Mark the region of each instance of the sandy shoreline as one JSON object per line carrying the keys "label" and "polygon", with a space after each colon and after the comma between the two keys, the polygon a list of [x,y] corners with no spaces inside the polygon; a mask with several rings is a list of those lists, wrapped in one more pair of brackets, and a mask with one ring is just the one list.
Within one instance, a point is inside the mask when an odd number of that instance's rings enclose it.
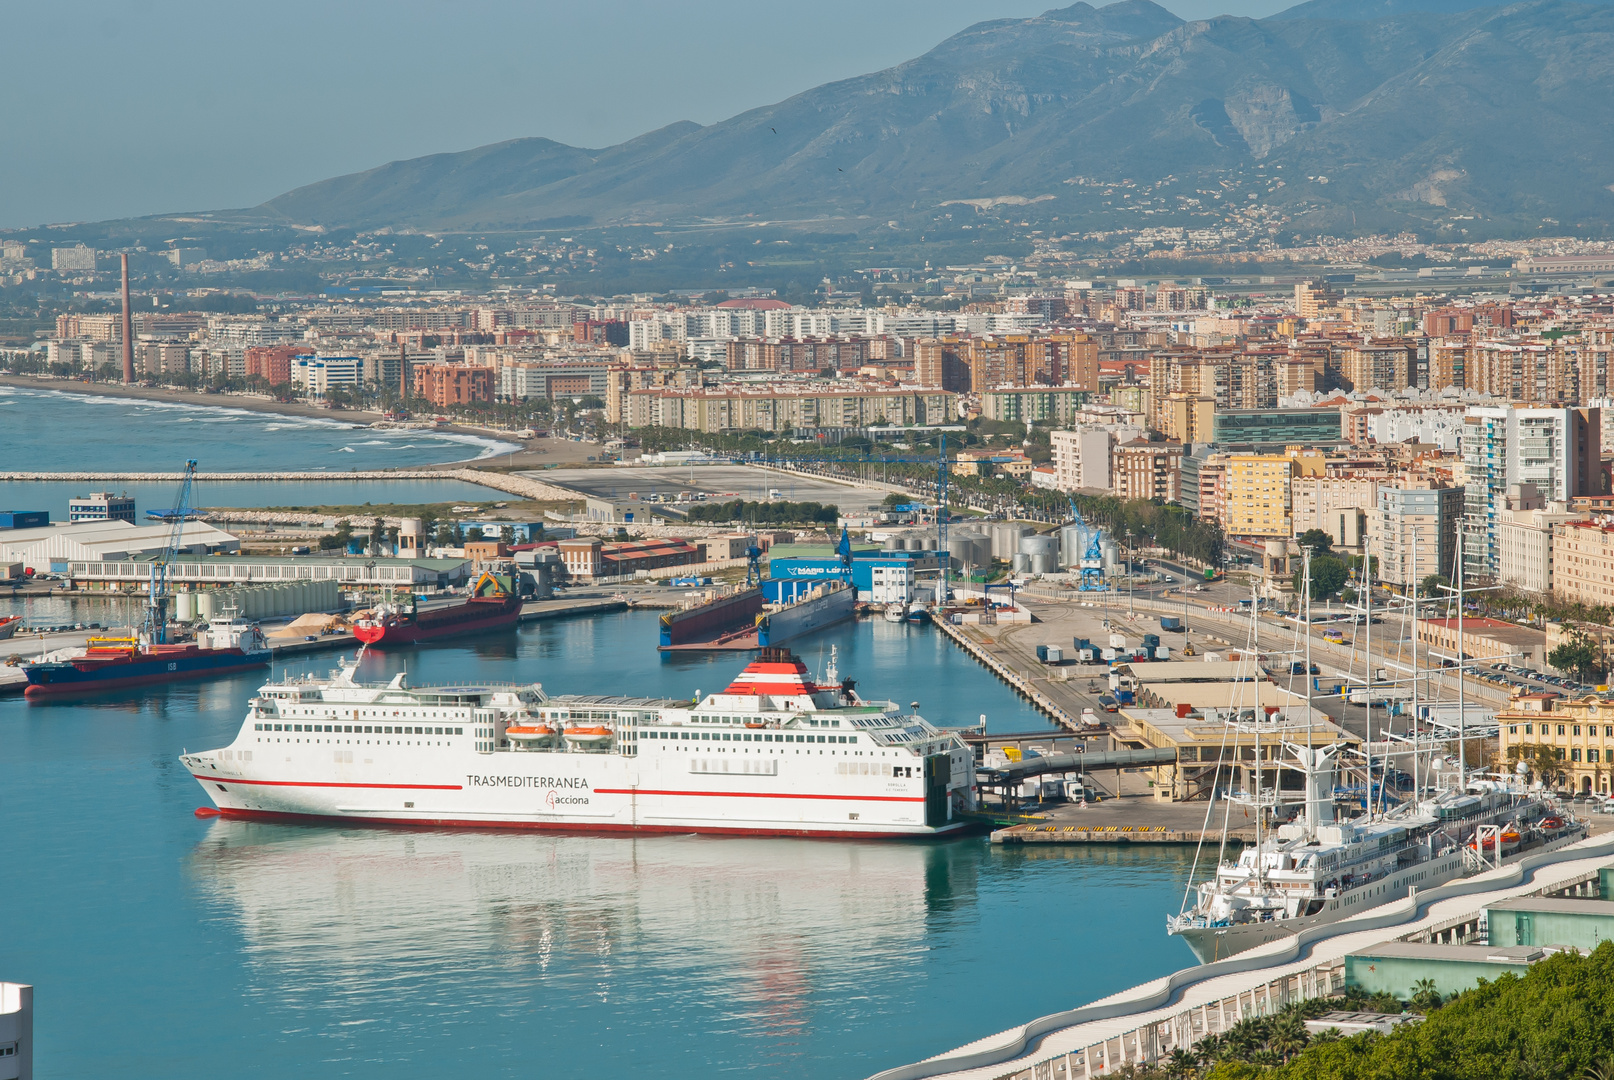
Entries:
{"label": "sandy shoreline", "polygon": [[[210,394],[103,383],[87,383],[65,379],[41,379],[28,376],[0,375],[0,385],[36,390],[154,401],[318,419],[364,426],[385,419],[381,413],[364,410],[332,410],[301,404],[280,402],[252,395]],[[553,439],[521,440],[511,433],[485,428],[451,425],[429,429],[433,432],[500,440],[523,448],[514,452],[415,466],[424,469],[455,469],[473,466],[478,462],[506,467],[527,468],[583,463],[588,451],[596,448]]]}

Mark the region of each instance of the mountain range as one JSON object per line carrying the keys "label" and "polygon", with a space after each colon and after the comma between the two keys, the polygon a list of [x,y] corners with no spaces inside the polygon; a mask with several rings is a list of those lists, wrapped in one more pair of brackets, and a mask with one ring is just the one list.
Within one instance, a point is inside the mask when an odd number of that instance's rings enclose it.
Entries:
{"label": "mountain range", "polygon": [[1439,238],[1602,230],[1614,209],[1614,7],[1600,3],[1536,0],[1499,7],[1454,0],[1313,0],[1276,16],[1185,21],[1149,0],[1123,0],[1097,9],[1082,2],[1032,18],[981,22],[895,68],[822,86],[709,126],[680,122],[605,149],[583,149],[536,137],[402,161],[298,188],[241,215],[260,222],[362,229],[453,231],[760,223],[847,232],[936,230],[987,213],[1067,230],[1228,223],[1299,235],[1413,229]]}

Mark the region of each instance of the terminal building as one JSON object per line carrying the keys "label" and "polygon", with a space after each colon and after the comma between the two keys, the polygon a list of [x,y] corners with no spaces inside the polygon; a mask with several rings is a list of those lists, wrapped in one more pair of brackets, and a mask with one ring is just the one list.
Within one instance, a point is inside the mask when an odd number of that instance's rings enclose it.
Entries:
{"label": "terminal building", "polygon": [[[165,550],[174,532],[170,525],[137,526],[126,520],[105,518],[0,531],[0,561],[21,563],[37,572],[68,572],[72,562],[101,562],[152,556]],[[239,551],[239,540],[235,535],[200,521],[190,521],[183,524],[179,534],[180,551],[188,555],[199,556]]]}
{"label": "terminal building", "polygon": [[117,495],[107,492],[96,492],[84,497],[76,497],[69,500],[69,522],[118,520],[134,524],[136,519],[135,498],[125,495]]}
{"label": "terminal building", "polygon": [[[855,545],[852,554],[851,582],[861,600],[877,603],[910,603],[916,598],[921,575],[934,579],[940,570],[941,562],[936,551],[898,551]],[[776,545],[770,550],[769,573],[773,579],[814,581],[842,577],[841,558],[828,547],[804,545]]]}
{"label": "terminal building", "polygon": [[[466,584],[473,570],[470,559],[388,558],[357,556],[227,556],[183,557],[170,562],[169,578],[176,585],[203,586],[228,586],[300,580],[335,580],[347,587],[426,590],[449,589]],[[121,560],[74,560],[64,568],[77,585],[91,589],[106,589],[149,581],[151,555]]]}

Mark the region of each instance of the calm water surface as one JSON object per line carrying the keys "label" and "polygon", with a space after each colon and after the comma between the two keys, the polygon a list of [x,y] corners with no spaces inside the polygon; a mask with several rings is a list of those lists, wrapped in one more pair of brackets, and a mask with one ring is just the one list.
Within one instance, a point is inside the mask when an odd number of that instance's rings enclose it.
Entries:
{"label": "calm water surface", "polygon": [[[727,1073],[853,1079],[1115,991],[1190,963],[1188,951],[1164,935],[1162,914],[1176,906],[1188,853],[1121,849],[1001,850],[980,839],[886,843],[668,837],[640,838],[279,826],[194,819],[204,795],[174,760],[181,749],[219,746],[232,738],[258,679],[235,679],[49,706],[0,699],[0,860],[7,882],[0,919],[0,977],[37,984],[38,1075],[53,1077],[293,1076],[488,1077],[651,1075],[679,1080]],[[657,658],[655,616],[628,614],[537,625],[476,641],[366,658],[365,678],[382,678],[406,663],[414,679],[539,679],[548,690],[682,695],[721,687],[740,667],[736,659]],[[871,621],[836,628],[797,644],[815,669],[836,644],[841,669],[873,694],[918,701],[933,720],[1027,731],[1044,725],[991,676],[932,631]]]}
{"label": "calm water surface", "polygon": [[186,458],[197,458],[202,471],[332,471],[413,466],[492,456],[513,449],[512,444],[470,435],[407,430],[378,430],[333,419],[276,415],[229,407],[106,397],[0,386],[0,428],[7,436],[0,450],[0,470],[178,471]]}
{"label": "calm water surface", "polygon": [[[307,481],[204,481],[193,484],[191,506],[239,508],[338,506],[370,504],[475,503],[511,500],[511,496],[498,490],[457,480],[331,480]],[[68,520],[68,500],[85,495],[97,485],[84,482],[27,481],[0,481],[0,508],[19,510],[48,510],[55,521]],[[107,485],[115,492],[135,497],[137,524],[154,524],[146,516],[148,511],[174,508],[179,482],[112,482]],[[170,471],[180,470],[183,460],[174,462]]]}

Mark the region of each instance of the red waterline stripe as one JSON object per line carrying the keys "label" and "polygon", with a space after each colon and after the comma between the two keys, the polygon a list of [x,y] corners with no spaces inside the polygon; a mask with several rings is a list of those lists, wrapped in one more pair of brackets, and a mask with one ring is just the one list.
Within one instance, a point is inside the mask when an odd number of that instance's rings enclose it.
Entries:
{"label": "red waterline stripe", "polygon": [[299,786],[327,788],[387,789],[416,790],[463,790],[463,785],[434,785],[355,783],[252,780],[220,775],[192,774],[198,781],[225,784],[238,784],[264,786]]}
{"label": "red waterline stripe", "polygon": [[851,801],[925,802],[925,797],[869,796],[814,794],[712,791],[690,791],[639,789],[595,789],[597,794],[683,796],[698,796]]}

